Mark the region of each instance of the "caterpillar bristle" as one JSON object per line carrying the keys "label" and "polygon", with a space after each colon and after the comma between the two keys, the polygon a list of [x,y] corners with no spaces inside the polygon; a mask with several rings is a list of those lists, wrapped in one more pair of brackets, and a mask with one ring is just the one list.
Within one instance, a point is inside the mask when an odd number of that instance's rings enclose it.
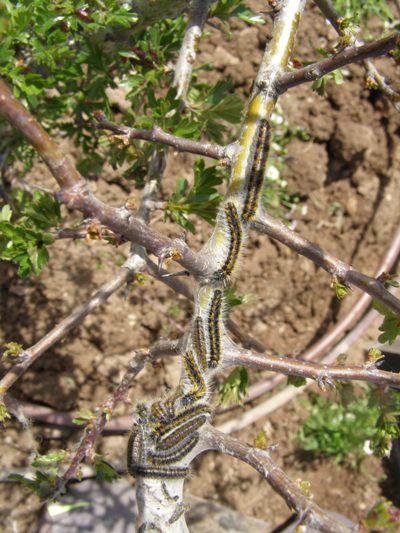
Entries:
{"label": "caterpillar bristle", "polygon": [[170,449],[166,450],[161,450],[157,449],[154,451],[150,452],[149,457],[150,461],[155,465],[169,465],[178,462],[183,459],[191,452],[198,442],[199,438],[199,434],[196,431],[183,439]]}
{"label": "caterpillar bristle", "polygon": [[194,319],[193,333],[193,337],[194,345],[198,362],[203,372],[207,370],[207,351],[205,339],[204,335],[204,331],[202,318],[199,316]]}
{"label": "caterpillar bristle", "polygon": [[186,478],[190,470],[186,467],[181,467],[177,466],[173,467],[167,466],[153,466],[141,464],[135,464],[130,467],[129,472],[132,476],[137,477],[147,478],[162,479],[179,479]]}
{"label": "caterpillar bristle", "polygon": [[207,422],[207,415],[200,415],[193,419],[191,419],[186,422],[182,424],[176,429],[168,435],[162,438],[157,444],[157,449],[162,450],[167,450],[171,448],[181,441],[190,434],[194,432]]}
{"label": "caterpillar bristle", "polygon": [[193,356],[193,352],[189,351],[184,354],[183,359],[184,366],[187,377],[191,385],[191,388],[188,394],[184,395],[182,401],[190,403],[190,398],[193,398],[195,400],[199,400],[205,396],[207,391],[206,384],[202,372],[200,368],[197,364]]}
{"label": "caterpillar bristle", "polygon": [[160,437],[179,427],[182,424],[200,415],[209,415],[211,411],[210,407],[206,404],[196,404],[189,407],[184,407],[169,423],[165,424],[160,424],[155,430],[158,437]]}
{"label": "caterpillar bristle", "polygon": [[212,297],[209,310],[208,319],[208,332],[210,347],[210,356],[208,362],[208,368],[216,368],[221,360],[221,337],[220,332],[222,305],[222,292],[219,290],[215,290]]}
{"label": "caterpillar bristle", "polygon": [[270,127],[269,123],[266,119],[262,119],[260,123],[253,163],[247,180],[246,193],[242,214],[242,219],[246,224],[252,221],[256,213],[259,198],[262,187],[264,177],[266,162],[268,158],[270,143]]}
{"label": "caterpillar bristle", "polygon": [[224,207],[225,218],[228,229],[227,233],[228,237],[228,249],[226,258],[221,268],[216,271],[213,276],[213,279],[217,282],[229,283],[239,257],[243,239],[243,234],[242,227],[238,213],[235,204],[229,201]]}

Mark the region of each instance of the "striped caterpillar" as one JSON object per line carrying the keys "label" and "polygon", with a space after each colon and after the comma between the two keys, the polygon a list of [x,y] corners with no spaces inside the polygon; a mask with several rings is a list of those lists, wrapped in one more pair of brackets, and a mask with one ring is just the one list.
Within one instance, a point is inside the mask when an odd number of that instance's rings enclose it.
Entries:
{"label": "striped caterpillar", "polygon": [[270,145],[270,126],[268,120],[262,119],[260,123],[253,162],[247,181],[246,191],[246,195],[242,212],[242,220],[246,223],[251,222],[256,213],[259,198],[263,183],[266,161],[267,161]]}
{"label": "striped caterpillar", "polygon": [[222,354],[221,351],[221,341],[220,328],[221,322],[222,300],[222,292],[219,290],[215,290],[211,300],[208,316],[208,332],[210,348],[210,356],[208,362],[208,368],[216,368],[220,362]]}
{"label": "striped caterpillar", "polygon": [[224,214],[228,229],[228,249],[227,256],[222,266],[214,273],[213,278],[216,281],[227,283],[229,282],[239,258],[243,237],[242,227],[238,213],[235,204],[229,201],[224,207]]}
{"label": "striped caterpillar", "polygon": [[183,362],[187,378],[190,381],[191,387],[190,391],[182,398],[182,402],[185,404],[193,402],[202,399],[206,395],[207,391],[206,383],[201,370],[194,358],[192,351],[187,351],[183,357]]}
{"label": "striped caterpillar", "polygon": [[158,404],[156,409],[153,404],[150,408],[144,405],[138,406],[139,418],[138,423],[134,425],[129,437],[127,455],[128,472],[135,477],[160,478],[185,478],[188,472],[188,467],[170,466],[181,461],[192,451],[199,441],[199,434],[196,430],[200,428],[206,421],[211,409],[205,404],[201,404],[183,408],[179,412],[169,416],[167,420],[154,424],[154,414],[158,409],[161,403],[158,399],[154,404]]}

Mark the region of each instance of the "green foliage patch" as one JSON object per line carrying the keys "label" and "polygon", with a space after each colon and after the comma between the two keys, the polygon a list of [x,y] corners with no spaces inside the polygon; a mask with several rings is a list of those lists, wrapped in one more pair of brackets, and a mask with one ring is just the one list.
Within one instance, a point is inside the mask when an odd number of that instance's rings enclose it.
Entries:
{"label": "green foliage patch", "polygon": [[[354,397],[351,390],[347,385],[344,389],[343,401],[338,401],[314,395],[303,403],[310,412],[309,416],[299,429],[298,439],[304,450],[313,452],[317,456],[334,456],[335,462],[340,463],[348,459],[353,467],[358,467],[367,454],[373,452],[380,456],[384,455],[389,451],[392,439],[400,437],[400,430],[396,418],[400,413],[400,393],[392,391],[383,392],[379,389],[370,388],[358,397]],[[350,398],[345,399],[350,391]]]}

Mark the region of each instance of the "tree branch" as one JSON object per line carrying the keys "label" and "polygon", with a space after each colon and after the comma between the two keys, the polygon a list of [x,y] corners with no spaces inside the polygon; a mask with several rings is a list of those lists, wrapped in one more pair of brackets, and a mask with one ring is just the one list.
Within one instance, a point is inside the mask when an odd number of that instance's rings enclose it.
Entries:
{"label": "tree branch", "polygon": [[60,492],[68,481],[72,478],[77,476],[80,463],[86,459],[91,457],[96,440],[102,432],[117,404],[125,400],[132,382],[138,374],[143,368],[146,363],[152,362],[164,355],[176,354],[180,341],[159,341],[148,350],[138,350],[133,358],[128,365],[128,369],[112,395],[101,407],[99,415],[94,420],[90,422],[88,428],[71,460],[67,469],[57,482],[57,491]]}
{"label": "tree branch", "polygon": [[58,198],[72,208],[77,209],[89,217],[96,218],[101,223],[132,242],[139,244],[157,256],[169,254],[186,269],[191,271],[194,275],[201,276],[209,274],[207,265],[205,260],[191,250],[182,239],[170,239],[154,232],[144,223],[136,217],[126,208],[119,209],[106,205],[95,197],[90,191],[86,182],[69,160],[59,149],[42,127],[24,106],[16,100],[5,83],[0,78],[0,115],[5,118],[24,135],[47,165],[61,188]]}
{"label": "tree branch", "polygon": [[[265,234],[287,246],[297,253],[310,259],[318,266],[337,278],[339,282],[349,285],[354,285],[370,295],[370,296],[379,300],[396,313],[400,315],[400,300],[393,295],[384,287],[383,282],[378,279],[370,277],[355,270],[349,265],[333,256],[314,243],[304,238],[283,224],[272,217],[264,213],[262,217],[258,217],[254,222],[253,227],[258,231]],[[397,228],[394,244],[393,242],[393,253],[398,257],[400,250],[400,232]]]}
{"label": "tree branch", "polygon": [[144,266],[136,259],[128,258],[124,265],[113,279],[103,284],[99,290],[92,296],[88,302],[80,306],[64,319],[41,339],[29,349],[23,351],[19,356],[20,362],[16,363],[3,377],[0,381],[0,400],[9,389],[26,371],[39,357],[74,328],[80,325],[85,318],[96,308],[102,304],[125,283],[129,280],[133,273]]}
{"label": "tree branch", "polygon": [[280,95],[289,89],[303,83],[314,81],[319,79],[325,75],[346,65],[364,60],[371,57],[381,56],[392,50],[400,44],[400,33],[398,32],[383,39],[359,46],[354,45],[343,50],[333,56],[295,71],[283,73],[276,84],[276,90]]}
{"label": "tree branch", "polygon": [[206,21],[210,5],[213,0],[192,0],[190,7],[188,24],[175,68],[175,73],[173,85],[177,88],[177,98],[185,101],[192,75],[192,71],[196,56],[198,44],[201,37],[203,28]]}
{"label": "tree branch", "polygon": [[295,510],[300,517],[302,522],[314,528],[318,531],[330,533],[351,533],[353,529],[330,517],[327,512],[311,501],[303,494],[301,490],[274,461],[270,458],[270,452],[250,446],[207,425],[202,433],[202,439],[208,449],[213,449],[225,454],[232,456],[246,463],[253,468],[258,471],[261,475],[270,485],[285,501],[289,508]]}
{"label": "tree branch", "polygon": [[51,139],[47,133],[29,112],[13,95],[8,87],[2,79],[0,79],[0,115],[10,122],[12,126],[19,130],[42,158],[52,173],[61,188],[67,188],[82,183],[82,177],[70,161]]}
{"label": "tree branch", "polygon": [[337,365],[333,366],[312,362],[308,362],[283,356],[266,355],[262,356],[254,355],[249,351],[240,353],[225,353],[225,357],[224,364],[232,366],[244,366],[260,370],[265,370],[279,372],[288,376],[292,375],[315,380],[321,384],[333,384],[333,380],[348,381],[352,381],[357,380],[370,382],[375,384],[400,388],[400,374],[378,370],[374,365],[362,367],[356,366],[341,366]]}
{"label": "tree branch", "polygon": [[[340,22],[343,19],[335,9],[332,0],[313,0],[326,18],[332,25],[340,37],[345,39],[349,38],[352,45],[359,46],[363,44],[363,43],[350,33],[346,33],[345,29],[341,27]],[[400,111],[400,94],[388,84],[375,66],[372,61],[365,59],[363,63],[368,77],[374,80],[382,91],[389,99],[397,111]]]}
{"label": "tree branch", "polygon": [[97,122],[96,127],[98,129],[111,131],[117,135],[122,136],[122,140],[128,143],[135,139],[140,139],[158,143],[172,147],[177,151],[196,154],[215,159],[226,159],[231,160],[233,151],[231,146],[226,147],[215,144],[201,142],[176,136],[166,132],[155,125],[152,130],[131,127],[115,124],[107,120],[103,113],[96,113],[95,117]]}

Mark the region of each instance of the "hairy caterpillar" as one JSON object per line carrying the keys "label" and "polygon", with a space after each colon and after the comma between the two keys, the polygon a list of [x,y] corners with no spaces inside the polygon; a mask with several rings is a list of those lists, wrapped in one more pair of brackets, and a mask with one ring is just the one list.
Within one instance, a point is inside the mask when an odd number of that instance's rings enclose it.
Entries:
{"label": "hairy caterpillar", "polygon": [[206,372],[207,366],[207,351],[204,334],[203,322],[201,317],[196,317],[194,321],[193,333],[193,337],[194,345],[198,361],[202,370]]}
{"label": "hairy caterpillar", "polygon": [[234,203],[230,202],[224,206],[225,219],[227,223],[229,236],[228,237],[228,252],[224,264],[214,274],[213,278],[217,281],[229,282],[230,277],[231,277],[239,256],[243,238],[242,227],[236,207]]}
{"label": "hairy caterpillar", "polygon": [[212,297],[208,317],[208,331],[210,347],[210,357],[208,363],[208,368],[215,368],[219,363],[221,359],[221,345],[220,328],[222,304],[222,292],[219,290],[215,290]]}
{"label": "hairy caterpillar", "polygon": [[135,477],[162,479],[168,478],[177,479],[185,478],[190,470],[186,467],[182,467],[176,466],[172,467],[168,466],[154,466],[139,464],[132,464],[128,466],[128,470],[131,475]]}
{"label": "hairy caterpillar", "polygon": [[149,453],[149,458],[152,463],[156,465],[167,465],[178,462],[186,457],[190,451],[192,451],[198,442],[199,438],[198,432],[195,432],[185,437],[182,441],[181,441],[173,447],[167,450],[156,450]]}
{"label": "hairy caterpillar", "polygon": [[183,362],[186,374],[190,382],[192,387],[189,393],[182,397],[182,401],[185,403],[190,403],[194,401],[198,400],[204,397],[207,391],[206,384],[204,378],[200,369],[195,360],[191,351],[189,351],[184,354],[183,358]]}
{"label": "hairy caterpillar", "polygon": [[199,404],[186,407],[172,419],[168,423],[162,424],[158,424],[154,429],[154,433],[159,437],[164,435],[177,428],[186,422],[200,415],[208,415],[212,412],[210,408],[207,404]]}
{"label": "hairy caterpillar", "polygon": [[184,439],[189,435],[204,425],[207,419],[206,415],[200,415],[193,419],[187,421],[180,426],[168,435],[160,440],[157,444],[157,450],[166,450],[171,448]]}
{"label": "hairy caterpillar", "polygon": [[265,166],[268,156],[270,144],[270,127],[269,123],[266,119],[262,119],[260,123],[257,141],[254,158],[251,170],[247,181],[246,196],[242,213],[242,220],[248,224],[254,217],[257,209],[258,201],[263,182]]}

